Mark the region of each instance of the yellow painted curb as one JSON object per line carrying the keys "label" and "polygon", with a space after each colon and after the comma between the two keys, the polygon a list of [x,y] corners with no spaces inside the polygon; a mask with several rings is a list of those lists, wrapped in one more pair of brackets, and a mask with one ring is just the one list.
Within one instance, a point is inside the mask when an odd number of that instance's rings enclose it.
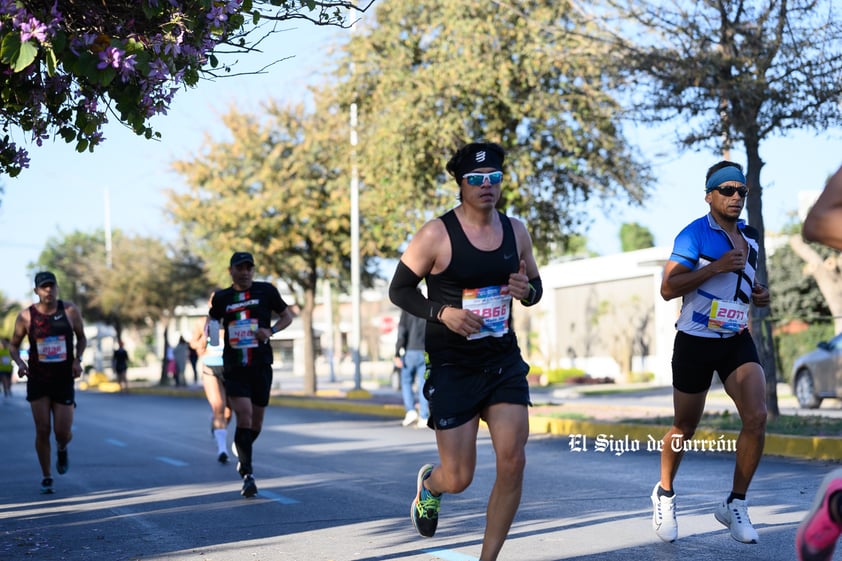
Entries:
{"label": "yellow painted curb", "polygon": [[[529,416],[530,434],[547,434],[567,437],[571,435],[585,436],[593,440],[601,436],[605,442],[615,441],[622,447],[626,442],[637,441],[641,450],[646,450],[650,445],[654,446],[671,427],[663,425],[647,425],[620,423],[606,423],[536,416]],[[404,417],[404,407],[398,404],[369,403],[352,401],[352,395],[358,395],[353,391],[344,393],[340,391],[319,391],[316,397],[288,395],[270,397],[270,405],[325,410],[342,411],[381,417],[400,418]],[[817,460],[842,460],[842,437],[806,437],[772,434],[767,434],[763,454]],[[700,428],[692,441],[700,444],[704,442],[715,449],[730,441],[736,442],[738,433],[730,431],[715,432],[711,430]],[[188,390],[157,386],[149,388],[136,388],[132,392],[187,397],[199,397],[204,395],[202,390]],[[364,394],[370,397],[369,393],[363,389]]]}
{"label": "yellow painted curb", "polygon": [[345,397],[349,399],[372,399],[372,394],[368,391],[364,389],[354,389],[346,392]]}
{"label": "yellow painted curb", "polygon": [[[593,439],[601,437],[607,441],[638,441],[642,449],[646,449],[648,443],[660,441],[670,427],[662,425],[646,425],[599,423],[587,421],[531,416],[529,420],[531,433],[564,436],[585,436]],[[766,434],[764,455],[771,455],[820,460],[842,460],[842,438],[834,437],[807,437],[772,434]],[[716,451],[717,447],[727,452],[733,452],[725,443],[734,442],[734,447],[739,433],[731,431],[715,431],[701,428],[696,431],[693,440],[698,447],[707,446],[708,451]]]}
{"label": "yellow painted curb", "polygon": [[315,398],[297,397],[292,396],[288,397],[281,396],[270,398],[270,405],[274,405],[321,410],[332,410],[387,417],[403,417],[404,413],[403,406],[392,404],[380,404],[358,403],[348,401],[344,401],[340,399],[334,400],[327,400]]}
{"label": "yellow painted curb", "polygon": [[117,382],[105,382],[99,384],[97,388],[100,392],[111,393],[115,393],[120,392],[121,388],[120,384]]}

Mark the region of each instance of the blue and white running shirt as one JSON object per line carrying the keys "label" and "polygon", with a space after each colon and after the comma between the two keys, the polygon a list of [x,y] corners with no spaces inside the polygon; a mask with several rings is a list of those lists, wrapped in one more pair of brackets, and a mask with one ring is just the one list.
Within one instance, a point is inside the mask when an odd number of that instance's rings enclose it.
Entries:
{"label": "blue and white running shirt", "polygon": [[[748,256],[744,270],[715,275],[693,291],[683,296],[681,311],[675,329],[691,335],[710,338],[729,337],[747,326],[748,310],[757,267],[758,253],[757,231],[742,220],[737,220],[738,229],[748,245]],[[669,260],[685,266],[692,270],[698,270],[712,263],[734,247],[728,235],[716,222],[710,213],[687,225],[676,237],[673,250]]]}

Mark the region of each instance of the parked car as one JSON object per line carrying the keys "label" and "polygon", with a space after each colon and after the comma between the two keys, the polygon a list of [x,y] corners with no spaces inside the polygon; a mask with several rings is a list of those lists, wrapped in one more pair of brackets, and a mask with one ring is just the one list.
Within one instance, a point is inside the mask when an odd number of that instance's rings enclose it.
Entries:
{"label": "parked car", "polygon": [[842,398],[842,332],[827,342],[820,342],[814,350],[797,358],[794,363],[792,373],[792,381],[793,391],[801,408],[815,409],[819,407],[824,398]]}

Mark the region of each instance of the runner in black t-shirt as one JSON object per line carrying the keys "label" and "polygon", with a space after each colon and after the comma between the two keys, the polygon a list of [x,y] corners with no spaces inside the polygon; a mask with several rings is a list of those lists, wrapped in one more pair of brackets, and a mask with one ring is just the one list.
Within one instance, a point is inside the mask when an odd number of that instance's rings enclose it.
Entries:
{"label": "runner in black t-shirt", "polygon": [[[236,414],[236,428],[234,440],[239,458],[238,471],[243,479],[242,496],[253,497],[257,492],[252,469],[252,447],[261,430],[266,406],[268,405],[272,380],[273,353],[269,341],[272,335],[289,326],[293,318],[291,310],[271,283],[253,281],[254,260],[251,254],[246,252],[236,252],[231,256],[229,270],[232,280],[232,286],[214,293],[209,312],[210,320],[220,322],[224,331],[223,374],[226,392],[230,406]],[[273,313],[281,317],[272,325]]]}

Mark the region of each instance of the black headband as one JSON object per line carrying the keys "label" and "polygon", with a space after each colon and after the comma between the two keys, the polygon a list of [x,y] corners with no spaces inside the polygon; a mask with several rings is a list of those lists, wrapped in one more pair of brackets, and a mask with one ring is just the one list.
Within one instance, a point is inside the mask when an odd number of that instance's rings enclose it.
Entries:
{"label": "black headband", "polygon": [[483,145],[478,145],[470,148],[462,159],[457,170],[457,181],[461,182],[463,176],[467,173],[479,168],[491,168],[502,171],[503,161],[502,154]]}

